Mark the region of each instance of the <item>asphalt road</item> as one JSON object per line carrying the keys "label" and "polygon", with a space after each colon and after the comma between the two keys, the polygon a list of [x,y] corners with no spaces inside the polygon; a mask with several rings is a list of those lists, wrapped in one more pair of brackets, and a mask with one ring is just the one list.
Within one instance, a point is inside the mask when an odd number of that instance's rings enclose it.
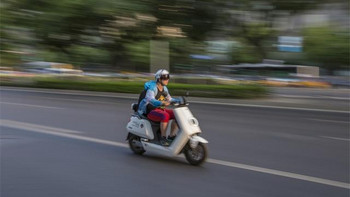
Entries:
{"label": "asphalt road", "polygon": [[203,132],[202,136],[208,140],[209,157],[206,163],[199,167],[190,166],[183,157],[169,158],[147,153],[142,156],[134,155],[125,143],[126,131],[125,127],[131,113],[130,105],[134,100],[126,98],[86,96],[20,91],[1,89],[1,117],[1,196],[6,197],[27,196],[31,197],[94,196],[182,196],[195,196],[280,197],[297,196],[320,197],[325,196],[349,197],[349,190],[349,154],[349,114],[346,107],[344,111],[316,110],[305,110],[298,108],[277,108],[240,105],[219,105],[207,103],[190,103],[190,108],[199,121]]}
{"label": "asphalt road", "polygon": [[345,100],[349,101],[350,96],[350,92],[349,88],[328,88],[330,89],[322,88],[302,88],[282,87],[275,87],[270,89],[273,95],[283,97],[305,98],[307,98],[326,99],[341,100]]}

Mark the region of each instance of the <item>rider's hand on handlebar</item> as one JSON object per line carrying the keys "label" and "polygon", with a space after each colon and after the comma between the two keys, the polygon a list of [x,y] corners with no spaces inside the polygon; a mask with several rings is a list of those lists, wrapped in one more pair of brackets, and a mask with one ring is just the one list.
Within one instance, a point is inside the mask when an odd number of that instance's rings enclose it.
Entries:
{"label": "rider's hand on handlebar", "polygon": [[162,105],[165,106],[169,106],[170,104],[170,102],[168,101],[162,101]]}

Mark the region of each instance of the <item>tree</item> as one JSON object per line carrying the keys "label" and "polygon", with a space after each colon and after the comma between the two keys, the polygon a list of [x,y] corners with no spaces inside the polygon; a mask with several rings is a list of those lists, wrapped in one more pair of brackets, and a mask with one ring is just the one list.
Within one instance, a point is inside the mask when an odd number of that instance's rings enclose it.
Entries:
{"label": "tree", "polygon": [[333,71],[339,69],[349,69],[350,61],[350,48],[349,44],[350,40],[349,31],[339,30],[329,26],[324,26],[321,27],[306,28],[303,33],[304,35],[304,39],[305,53],[308,59],[316,63],[322,67],[332,72]]}
{"label": "tree", "polygon": [[327,0],[312,0],[308,1],[292,0],[236,0],[232,1],[222,2],[220,5],[222,11],[219,14],[218,18],[221,22],[217,22],[217,29],[222,32],[227,32],[224,35],[230,36],[234,39],[240,41],[242,46],[248,46],[240,51],[244,51],[246,58],[250,50],[255,52],[251,55],[259,58],[247,58],[255,61],[260,58],[263,59],[267,57],[267,48],[265,45],[266,42],[276,37],[277,33],[273,25],[278,12],[283,11],[293,15],[315,7]]}
{"label": "tree", "polygon": [[[182,34],[177,35],[173,35],[173,37],[187,37],[192,40],[201,41],[205,40],[208,32],[212,31],[217,17],[217,10],[218,8],[215,0],[195,0],[197,1],[165,0],[161,1],[157,0],[153,0],[151,5],[154,5],[153,10],[149,13],[157,18],[156,25],[158,27],[172,27],[178,29]],[[153,39],[159,39],[159,36],[154,36]]]}

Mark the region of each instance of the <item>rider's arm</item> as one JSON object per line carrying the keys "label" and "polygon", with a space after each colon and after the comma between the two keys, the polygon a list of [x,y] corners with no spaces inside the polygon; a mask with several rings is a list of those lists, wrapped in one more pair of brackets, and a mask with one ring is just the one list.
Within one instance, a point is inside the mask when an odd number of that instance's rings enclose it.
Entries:
{"label": "rider's arm", "polygon": [[147,103],[149,103],[156,107],[158,107],[162,105],[162,102],[155,99],[156,92],[154,92],[156,91],[152,89],[148,89],[145,97]]}
{"label": "rider's arm", "polygon": [[172,103],[180,103],[180,99],[176,98],[171,98],[170,101]]}
{"label": "rider's arm", "polygon": [[176,98],[172,98],[167,88],[165,87],[167,89],[165,89],[167,92],[166,100],[170,102],[171,103],[179,103],[180,101],[180,100]]}

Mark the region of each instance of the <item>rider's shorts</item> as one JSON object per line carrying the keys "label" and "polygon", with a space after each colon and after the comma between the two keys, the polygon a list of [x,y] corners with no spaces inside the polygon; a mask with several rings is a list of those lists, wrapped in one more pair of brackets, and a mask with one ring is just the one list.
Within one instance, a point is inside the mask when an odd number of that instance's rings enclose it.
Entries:
{"label": "rider's shorts", "polygon": [[156,108],[148,113],[147,118],[153,121],[158,122],[167,122],[172,119],[175,119],[175,117],[172,109],[164,109]]}

